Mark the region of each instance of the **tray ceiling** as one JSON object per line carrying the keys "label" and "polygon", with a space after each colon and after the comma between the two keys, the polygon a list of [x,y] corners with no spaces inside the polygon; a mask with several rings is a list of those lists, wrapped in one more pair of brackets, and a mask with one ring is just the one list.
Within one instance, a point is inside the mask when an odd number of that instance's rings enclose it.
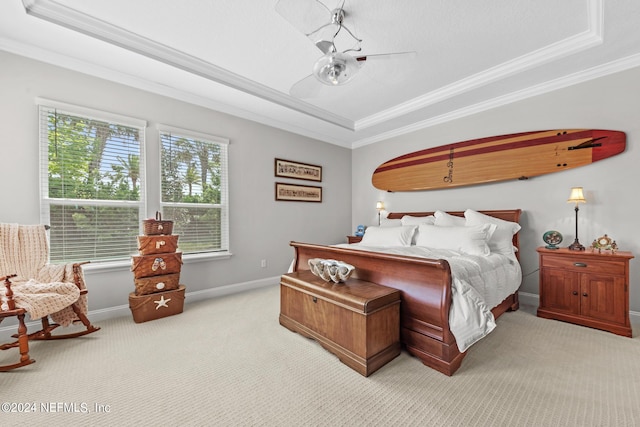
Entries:
{"label": "tray ceiling", "polygon": [[[467,0],[410,0],[399,2],[376,0],[346,0],[344,24],[363,40],[361,55],[413,51],[415,57],[367,63],[345,86],[325,87],[317,98],[299,99],[288,94],[292,85],[308,75],[322,52],[299,30],[276,11],[277,0],[182,0],[178,2],[167,0],[4,0],[0,5],[0,49],[91,74],[239,116],[338,145],[353,148],[531,96],[640,65],[640,2],[633,0],[492,0],[474,3]],[[325,5],[332,10],[339,2],[326,0]]]}

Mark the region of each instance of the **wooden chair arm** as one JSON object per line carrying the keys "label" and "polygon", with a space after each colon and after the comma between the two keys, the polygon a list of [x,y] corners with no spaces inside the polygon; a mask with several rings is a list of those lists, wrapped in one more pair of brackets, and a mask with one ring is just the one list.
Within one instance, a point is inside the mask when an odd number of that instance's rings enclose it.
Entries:
{"label": "wooden chair arm", "polygon": [[[7,301],[8,310],[2,313],[8,313],[16,310],[15,301],[13,299],[13,292],[11,289],[11,283],[10,278],[16,277],[18,274],[13,274],[11,275],[3,276],[0,280],[4,280],[4,284],[6,288],[6,294],[5,294]],[[21,312],[24,313],[24,310]],[[16,309],[21,310],[23,309]]]}
{"label": "wooden chair arm", "polygon": [[16,309],[4,310],[0,310],[0,319],[7,317],[21,315],[26,313],[26,310],[23,308],[14,308]]}
{"label": "wooden chair arm", "polygon": [[82,267],[82,265],[90,263],[90,261],[83,261],[85,262],[81,262],[75,263],[73,265],[73,270],[74,282],[81,292],[81,295],[85,294],[88,292],[85,286],[83,289],[84,282],[81,275]]}

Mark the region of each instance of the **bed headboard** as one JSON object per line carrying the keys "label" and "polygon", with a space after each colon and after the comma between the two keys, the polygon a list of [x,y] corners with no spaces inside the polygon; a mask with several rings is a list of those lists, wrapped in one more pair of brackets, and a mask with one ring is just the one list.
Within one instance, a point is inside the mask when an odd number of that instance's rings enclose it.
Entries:
{"label": "bed headboard", "polygon": [[[521,213],[521,209],[516,209],[512,210],[485,210],[477,211],[483,214],[507,221],[519,223]],[[426,216],[433,215],[435,212],[393,212],[388,214],[387,219],[401,219],[404,215],[417,216]],[[519,258],[520,249],[519,242],[519,233],[516,233],[513,237],[513,244],[518,250],[515,255]],[[449,211],[448,214],[461,217],[464,217],[464,211]]]}

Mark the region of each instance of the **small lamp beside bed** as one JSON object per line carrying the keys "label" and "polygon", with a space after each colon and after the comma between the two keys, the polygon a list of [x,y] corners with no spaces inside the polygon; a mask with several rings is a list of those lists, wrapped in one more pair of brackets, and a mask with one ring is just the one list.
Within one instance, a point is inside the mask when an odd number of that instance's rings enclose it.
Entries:
{"label": "small lamp beside bed", "polygon": [[376,208],[378,211],[378,224],[380,227],[381,223],[381,211],[385,209],[384,202],[382,201],[378,201],[376,204]]}
{"label": "small lamp beside bed", "polygon": [[580,251],[585,251],[585,246],[581,245],[578,239],[578,221],[579,203],[586,203],[586,200],[583,194],[583,187],[573,187],[569,198],[566,203],[575,203],[575,230],[576,228],[575,236],[575,240],[568,248],[569,250]]}

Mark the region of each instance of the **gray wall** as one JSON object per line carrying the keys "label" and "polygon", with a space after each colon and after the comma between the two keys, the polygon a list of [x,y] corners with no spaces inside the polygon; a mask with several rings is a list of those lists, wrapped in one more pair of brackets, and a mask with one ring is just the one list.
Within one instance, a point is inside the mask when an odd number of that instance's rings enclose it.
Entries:
{"label": "gray wall", "polygon": [[[349,232],[351,216],[351,150],[325,143],[217,112],[0,51],[0,148],[4,160],[0,169],[0,222],[31,224],[39,222],[38,149],[38,133],[36,97],[40,97],[147,120],[149,157],[157,156],[158,149],[155,125],[159,123],[229,138],[230,248],[233,255],[230,259],[190,262],[187,257],[180,280],[187,286],[187,293],[198,291],[205,294],[212,289],[230,286],[240,290],[247,284],[274,279],[286,271],[293,257],[290,240],[330,244],[344,241]],[[323,187],[323,203],[275,202],[274,161],[275,157],[315,164],[323,166],[323,183],[307,183]],[[95,264],[87,268],[90,310],[94,312],[128,304],[128,295],[133,289],[133,277],[127,265],[112,269],[97,269]],[[158,170],[152,167],[146,171],[150,178],[158,176]],[[150,203],[147,214],[153,214],[157,208]],[[259,262],[267,259],[267,267],[262,269]],[[283,181],[302,183],[306,181]]]}
{"label": "gray wall", "polygon": [[[377,221],[376,200],[384,200],[388,211],[522,208],[524,212],[522,219],[521,256],[525,278],[522,291],[534,295],[538,293],[537,258],[536,248],[542,244],[541,234],[552,228],[562,231],[567,245],[574,239],[574,206],[565,203],[571,186],[585,187],[588,203],[580,206],[580,241],[587,246],[596,237],[606,233],[615,238],[622,250],[630,250],[640,257],[640,228],[635,211],[638,206],[636,185],[640,180],[638,141],[640,137],[640,69],[631,70],[439,125],[352,151],[203,108],[10,54],[0,52],[0,145],[5,161],[0,168],[0,222],[39,223],[37,111],[34,98],[41,97],[148,120],[151,132],[157,122],[230,138],[230,242],[233,255],[230,259],[184,263],[182,278],[189,292],[201,292],[274,279],[286,270],[293,254],[287,242],[294,240],[329,244],[344,241],[344,236],[353,232],[357,224],[373,224]],[[480,137],[516,132],[555,128],[597,128],[622,130],[627,133],[628,145],[626,153],[585,167],[521,181],[428,192],[384,193],[371,186],[371,174],[379,164],[393,157],[423,148]],[[323,204],[274,202],[273,161],[277,157],[323,165]],[[132,276],[127,267],[105,270],[89,270],[87,277],[91,291],[90,308],[93,312],[127,304],[127,296],[133,289]],[[640,312],[640,260],[631,261],[631,311]],[[260,259],[267,259],[267,268],[260,268]]]}
{"label": "gray wall", "polygon": [[[522,209],[521,259],[525,276],[522,291],[538,295],[538,261],[536,247],[543,245],[541,237],[546,230],[556,229],[564,235],[563,245],[572,243],[575,237],[575,218],[574,205],[565,203],[572,186],[583,186],[588,203],[580,205],[579,220],[579,238],[582,245],[589,246],[594,238],[606,233],[616,240],[621,250],[631,251],[640,258],[640,223],[637,210],[640,206],[637,187],[640,182],[640,119],[640,68],[627,71],[442,124],[357,149],[353,153],[353,208],[352,229],[358,224],[375,224],[377,220],[376,200],[384,200],[387,211],[397,211],[487,209]],[[627,133],[627,150],[620,155],[584,167],[521,181],[488,184],[456,189],[416,192],[388,193],[375,189],[371,183],[372,173],[378,165],[397,156],[417,150],[475,138],[519,132],[558,128],[594,128],[620,130]],[[631,260],[630,309],[640,313],[640,259]]]}

